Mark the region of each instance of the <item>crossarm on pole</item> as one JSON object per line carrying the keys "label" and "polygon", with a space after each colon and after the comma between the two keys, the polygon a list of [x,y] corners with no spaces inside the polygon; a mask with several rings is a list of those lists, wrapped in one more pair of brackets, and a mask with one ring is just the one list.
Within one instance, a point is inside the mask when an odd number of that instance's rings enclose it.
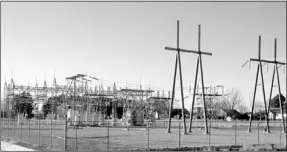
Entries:
{"label": "crossarm on pole", "polygon": [[[276,61],[268,60],[261,59],[261,61],[261,62],[270,63],[274,63],[272,64],[276,63],[280,65],[285,65],[285,63],[284,62],[280,62],[275,60]],[[250,61],[253,61],[260,62],[260,60],[258,59],[250,58]]]}
{"label": "crossarm on pole", "polygon": [[165,47],[166,50],[177,51],[189,53],[202,54],[212,56],[212,53],[206,52],[197,51],[193,50],[181,49],[182,48],[176,49],[178,48]]}

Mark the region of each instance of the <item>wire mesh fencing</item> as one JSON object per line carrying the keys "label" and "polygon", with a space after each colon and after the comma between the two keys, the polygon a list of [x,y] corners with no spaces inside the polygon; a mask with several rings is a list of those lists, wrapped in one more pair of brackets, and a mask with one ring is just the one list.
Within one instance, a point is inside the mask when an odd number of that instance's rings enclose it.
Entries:
{"label": "wire mesh fencing", "polygon": [[[32,149],[42,150],[46,149],[56,151],[118,151],[133,150],[172,149],[174,150],[186,147],[203,147],[239,145],[257,145],[262,144],[285,145],[286,141],[286,135],[282,129],[282,123],[279,121],[270,121],[270,133],[265,132],[266,123],[262,121],[253,121],[251,128],[251,132],[247,132],[249,123],[248,121],[236,121],[208,120],[209,133],[205,134],[204,120],[194,120],[192,128],[190,133],[184,134],[183,124],[182,120],[173,120],[171,124],[171,133],[167,133],[167,120],[146,121],[140,122],[136,125],[131,125],[131,122],[120,121],[116,121],[112,119],[108,119],[101,121],[68,121],[67,123],[64,121],[49,119],[44,120],[40,119],[7,119],[3,118],[1,122],[1,137],[29,144]],[[189,121],[186,121],[188,127]]]}

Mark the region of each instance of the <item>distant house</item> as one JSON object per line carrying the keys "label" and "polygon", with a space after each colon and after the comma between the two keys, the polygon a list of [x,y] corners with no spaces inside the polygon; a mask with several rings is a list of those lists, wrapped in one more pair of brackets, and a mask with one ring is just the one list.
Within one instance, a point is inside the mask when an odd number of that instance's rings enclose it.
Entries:
{"label": "distant house", "polygon": [[[281,110],[280,107],[276,108],[272,108],[271,106],[268,116],[268,118],[272,120],[281,120],[282,118]],[[287,106],[286,101],[283,101],[283,106],[282,104],[283,108],[283,118],[287,119],[286,118],[286,112]],[[278,104],[277,106],[279,106]]]}
{"label": "distant house", "polygon": [[220,109],[220,116],[228,121],[234,120],[239,118],[241,114],[236,110],[234,109]]}
{"label": "distant house", "polygon": [[[270,111],[268,115],[269,119],[274,120],[281,120],[282,118],[282,116],[280,108],[270,108]],[[286,106],[283,106],[283,115],[286,120]]]}

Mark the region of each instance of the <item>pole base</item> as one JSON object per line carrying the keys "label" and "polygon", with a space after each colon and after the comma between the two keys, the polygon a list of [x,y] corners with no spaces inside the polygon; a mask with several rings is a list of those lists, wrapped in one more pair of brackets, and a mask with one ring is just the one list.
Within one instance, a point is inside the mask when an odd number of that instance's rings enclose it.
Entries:
{"label": "pole base", "polygon": [[210,133],[209,132],[205,132],[204,135],[209,135]]}
{"label": "pole base", "polygon": [[249,130],[248,129],[247,133],[251,133],[253,131]]}
{"label": "pole base", "polygon": [[188,133],[192,133],[191,129]]}
{"label": "pole base", "polygon": [[165,133],[168,134],[172,133],[170,130]]}
{"label": "pole base", "polygon": [[188,135],[188,133],[186,132],[184,132],[183,135]]}
{"label": "pole base", "polygon": [[262,132],[267,133],[272,133],[269,131],[265,131],[265,130]]}

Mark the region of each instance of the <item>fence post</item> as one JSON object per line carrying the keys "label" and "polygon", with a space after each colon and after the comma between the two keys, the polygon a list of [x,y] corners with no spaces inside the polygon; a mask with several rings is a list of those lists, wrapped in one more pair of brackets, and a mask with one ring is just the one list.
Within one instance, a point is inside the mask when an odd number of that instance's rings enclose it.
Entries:
{"label": "fence post", "polygon": [[9,126],[10,120],[9,121],[10,118],[8,116],[7,122],[7,126],[8,134],[7,132],[9,138],[10,130],[10,124]]}
{"label": "fence post", "polygon": [[75,137],[76,142],[75,147],[75,151],[77,151],[77,135],[78,125],[76,120],[75,118],[74,125],[75,127],[76,125],[76,139]]}
{"label": "fence post", "polygon": [[150,119],[148,122],[148,152],[149,150],[149,131]]}
{"label": "fence post", "polygon": [[28,127],[29,132],[29,144],[30,142],[30,118],[28,122],[29,128]]}
{"label": "fence post", "polygon": [[108,139],[107,144],[107,149],[109,152],[109,121],[107,119],[107,141]]}
{"label": "fence post", "polygon": [[280,136],[280,146],[281,144],[281,131],[279,132]]}
{"label": "fence post", "polygon": [[260,121],[258,121],[258,146],[259,144],[259,125]]}
{"label": "fence post", "polygon": [[22,119],[20,117],[20,125],[21,137],[20,138],[22,142]]}
{"label": "fence post", "polygon": [[236,144],[237,134],[237,124],[235,119],[235,126],[234,124],[235,130],[235,147],[237,143]]}
{"label": "fence post", "polygon": [[211,120],[209,120],[209,134],[208,135],[209,139],[208,143],[209,141],[209,147],[210,149],[211,137]]}
{"label": "fence post", "polygon": [[[14,136],[14,138],[16,141],[15,120],[12,119],[10,122],[10,123],[12,122],[13,123],[13,136]],[[11,125],[12,125],[12,124]]]}
{"label": "fence post", "polygon": [[65,135],[64,140],[64,151],[67,151],[67,113],[66,110],[64,115],[65,117],[65,122],[64,126],[65,124],[64,131],[64,137]]}
{"label": "fence post", "polygon": [[[280,141],[279,139],[280,142],[280,146],[281,144],[281,130],[279,130]],[[280,123],[279,129],[282,125],[281,124],[283,122],[280,122]]]}
{"label": "fence post", "polygon": [[52,148],[52,119],[51,117],[51,121],[50,126],[51,124],[50,128],[51,130],[50,134],[50,138],[51,150]]}
{"label": "fence post", "polygon": [[181,143],[180,139],[181,129],[181,122],[179,120],[179,151],[180,149],[180,141]]}
{"label": "fence post", "polygon": [[38,135],[39,143],[38,141],[39,147],[41,143],[40,140],[40,115],[38,118]]}
{"label": "fence post", "polygon": [[[16,121],[15,123],[16,120],[14,118],[13,125],[14,137],[16,141],[16,134],[15,129]],[[13,120],[13,119],[12,118],[12,120]]]}

